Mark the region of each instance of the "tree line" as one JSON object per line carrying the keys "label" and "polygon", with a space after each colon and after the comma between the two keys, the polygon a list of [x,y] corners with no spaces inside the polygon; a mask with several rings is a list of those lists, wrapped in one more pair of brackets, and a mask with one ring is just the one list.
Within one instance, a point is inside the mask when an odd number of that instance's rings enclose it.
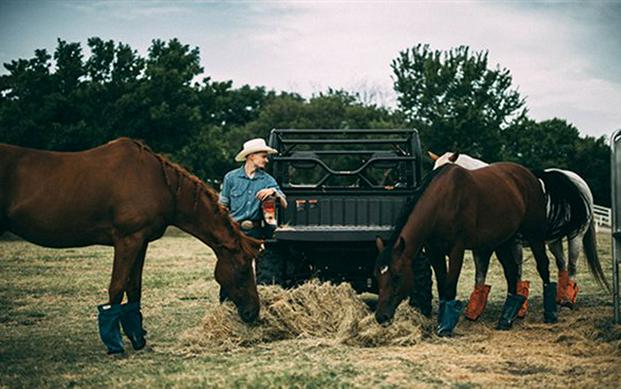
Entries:
{"label": "tree line", "polygon": [[440,153],[447,151],[459,151],[490,162],[504,160],[515,161],[533,169],[556,167],[573,170],[585,178],[593,190],[596,204],[610,205],[610,151],[605,138],[582,137],[577,128],[560,117],[538,122],[529,118],[526,101],[514,86],[509,69],[489,65],[487,51],[473,52],[465,46],[442,51],[420,44],[401,51],[391,64],[398,107],[389,108],[361,99],[360,91],[328,90],[306,99],[295,92],[269,90],[261,86],[233,86],[233,80],[219,81],[203,76],[199,50],[175,39],[167,41],[154,40],[144,57],[126,44],[94,37],[87,40],[87,56],[80,43],[59,40],[53,53],[38,48],[30,59],[17,59],[5,64],[6,74],[0,76],[0,142],[51,150],[72,151],[90,148],[122,136],[140,139],[205,180],[218,180],[235,165],[233,158],[244,140],[253,137],[267,137],[271,128],[359,128],[415,128],[419,130],[424,148]]}

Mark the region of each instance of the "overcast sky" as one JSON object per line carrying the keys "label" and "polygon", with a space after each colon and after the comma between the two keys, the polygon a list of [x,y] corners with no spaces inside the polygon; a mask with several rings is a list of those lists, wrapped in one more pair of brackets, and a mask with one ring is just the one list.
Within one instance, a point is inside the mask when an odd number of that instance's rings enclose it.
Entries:
{"label": "overcast sky", "polygon": [[108,1],[26,1],[0,0],[0,62],[32,57],[35,49],[46,48],[53,53],[57,38],[85,43],[86,39],[93,36],[127,43],[144,55],[152,39],[179,38],[182,42],[199,48],[205,73],[216,80],[233,80],[236,86],[247,84],[297,92],[307,97],[330,87],[373,93],[378,103],[394,104],[390,63],[400,51],[419,43],[429,43],[433,49],[445,50],[461,45],[468,45],[475,50],[488,50],[491,64],[510,68],[515,85],[526,99],[531,117],[539,121],[559,116],[574,124],[585,134],[602,136],[621,126],[621,1],[559,2],[472,2],[458,1],[435,2],[344,1],[302,2]]}

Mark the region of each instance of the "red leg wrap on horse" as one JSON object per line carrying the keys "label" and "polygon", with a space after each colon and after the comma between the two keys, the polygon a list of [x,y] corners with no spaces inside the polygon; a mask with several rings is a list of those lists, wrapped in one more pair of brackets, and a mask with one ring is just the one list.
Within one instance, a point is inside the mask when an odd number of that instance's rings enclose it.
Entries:
{"label": "red leg wrap on horse", "polygon": [[567,292],[566,300],[562,301],[561,304],[568,307],[573,308],[576,302],[577,296],[579,289],[575,281],[571,280],[570,280],[568,285]]}
{"label": "red leg wrap on horse", "polygon": [[567,300],[568,300],[567,293],[569,282],[569,274],[567,270],[563,270],[558,272],[558,281],[556,299],[557,304],[559,304]]}
{"label": "red leg wrap on horse", "polygon": [[467,308],[464,314],[465,317],[471,320],[477,320],[478,318],[483,312],[487,303],[489,293],[491,289],[491,285],[480,284],[475,286],[475,288],[471,294],[470,297]]}
{"label": "red leg wrap on horse", "polygon": [[[530,285],[529,281],[521,280],[517,282],[517,294],[525,297],[528,298],[529,294],[529,285]],[[520,318],[524,318],[528,309],[528,300],[525,300],[523,304],[518,312],[518,317]]]}

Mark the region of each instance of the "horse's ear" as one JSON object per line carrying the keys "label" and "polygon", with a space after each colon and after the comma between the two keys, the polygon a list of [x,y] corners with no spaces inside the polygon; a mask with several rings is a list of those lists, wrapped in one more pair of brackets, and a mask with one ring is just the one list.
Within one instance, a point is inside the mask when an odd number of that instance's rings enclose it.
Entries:
{"label": "horse's ear", "polygon": [[384,241],[381,237],[377,236],[376,239],[376,246],[379,252],[382,252],[385,246],[385,242]]}
{"label": "horse's ear", "polygon": [[405,247],[405,241],[402,236],[399,236],[399,237],[394,248],[393,247],[393,252],[394,252],[398,255],[399,255],[404,251]]}
{"label": "horse's ear", "polygon": [[453,152],[453,153],[449,158],[450,161],[454,163],[456,162],[456,161],[459,157],[460,153],[458,152]]}
{"label": "horse's ear", "polygon": [[429,151],[427,152],[432,161],[435,161],[440,158],[439,156],[431,151]]}

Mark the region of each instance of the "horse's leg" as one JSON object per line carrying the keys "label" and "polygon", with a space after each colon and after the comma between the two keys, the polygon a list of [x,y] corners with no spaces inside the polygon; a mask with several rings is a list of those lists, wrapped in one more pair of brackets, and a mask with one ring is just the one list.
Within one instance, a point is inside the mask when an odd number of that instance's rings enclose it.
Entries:
{"label": "horse's leg", "polygon": [[440,251],[429,248],[428,253],[428,258],[433,269],[435,275],[436,281],[436,285],[438,292],[439,307],[437,320],[439,324],[442,318],[441,316],[444,311],[444,307],[446,298],[445,293],[446,276],[447,272],[445,255]]}
{"label": "horse's leg", "polygon": [[577,269],[577,261],[581,251],[583,250],[583,240],[584,234],[580,234],[568,241],[568,258],[567,281],[567,285],[565,289],[565,294],[559,303],[563,306],[566,306],[571,308],[575,305],[579,289],[575,280]]}
{"label": "horse's leg", "polygon": [[527,312],[528,308],[528,304],[529,288],[530,284],[529,281],[522,279],[523,271],[523,248],[521,243],[516,240],[510,246],[511,255],[517,264],[518,272],[517,294],[524,296],[526,299],[518,312],[518,318],[524,318]]}
{"label": "horse's leg", "polygon": [[514,252],[511,248],[511,244],[507,244],[505,243],[497,248],[495,251],[500,263],[501,263],[505,277],[508,287],[508,293],[512,294],[516,294],[517,290],[517,282],[519,279],[519,274],[517,262],[513,256]]}
{"label": "horse's leg", "polygon": [[436,280],[436,284],[438,292],[439,300],[444,302],[445,298],[445,293],[446,273],[447,273],[445,256],[441,252],[429,250],[429,260],[433,268]]}
{"label": "horse's leg", "polygon": [[533,240],[529,242],[532,251],[535,258],[537,270],[544,285],[546,285],[550,283],[549,263],[549,259],[546,252],[545,243],[542,241],[537,241]]}
{"label": "horse's leg", "polygon": [[490,261],[491,251],[487,250],[473,250],[473,254],[475,266],[475,286],[473,291],[470,296],[468,304],[464,314],[465,317],[471,320],[476,320],[483,312],[487,303],[488,297],[491,287],[490,285],[486,285],[485,281]]}
{"label": "horse's leg", "polygon": [[556,262],[559,272],[565,270],[566,270],[566,262],[564,256],[562,238],[552,242],[547,245],[555,258]]}
{"label": "horse's leg", "polygon": [[119,304],[122,302],[123,294],[128,289],[130,281],[130,275],[138,258],[140,252],[144,245],[144,239],[138,235],[131,235],[131,236],[120,238],[114,244],[115,251],[112,276],[108,291],[109,295],[109,304]]}
{"label": "horse's leg", "polygon": [[458,280],[463,265],[464,249],[462,244],[456,244],[453,248],[449,254],[449,262],[447,278],[446,290],[446,294],[447,300],[452,300],[456,298]]}
{"label": "horse's leg", "polygon": [[486,278],[488,271],[490,260],[491,254],[492,252],[488,250],[472,250],[473,254],[475,266],[475,285],[481,285],[485,284]]}
{"label": "horse's leg", "polygon": [[120,318],[122,328],[130,340],[134,349],[137,350],[141,349],[147,344],[143,336],[147,334],[142,325],[142,315],[140,311],[141,285],[144,262],[148,244],[146,241],[138,253],[133,267],[130,273],[129,282],[126,292],[128,303],[121,306],[122,308],[122,314]]}
{"label": "horse's leg", "polygon": [[412,268],[414,274],[413,281],[413,286],[409,298],[409,305],[416,308],[425,316],[430,317],[432,309],[432,280],[430,263],[427,255],[421,252],[420,254],[413,259]]}
{"label": "horse's leg", "polygon": [[112,276],[108,291],[109,297],[108,303],[98,306],[99,313],[98,320],[100,336],[105,345],[107,346],[109,354],[115,354],[124,352],[120,331],[119,324],[121,317],[124,313],[124,309],[120,304],[128,285],[130,273],[133,268],[139,253],[144,244],[144,240],[141,235],[136,234],[117,239],[114,243],[114,259]]}
{"label": "horse's leg", "polygon": [[518,262],[514,256],[515,251],[513,242],[509,242],[500,246],[496,249],[496,253],[503,268],[508,287],[508,292],[497,327],[497,329],[506,330],[511,328],[513,322],[516,318],[520,309],[526,300],[526,297],[517,293],[517,289],[519,278],[519,273]]}
{"label": "horse's leg", "polygon": [[548,244],[550,250],[555,258],[558,269],[558,280],[556,298],[556,303],[560,304],[568,301],[567,292],[569,281],[569,273],[567,269],[567,265],[564,254],[563,249],[563,243],[561,238],[555,241]]}
{"label": "horse's leg", "polygon": [[580,234],[568,241],[568,269],[569,275],[571,279],[575,279],[577,270],[577,261],[579,257],[580,253],[583,249],[583,239],[585,234]]}
{"label": "horse's leg", "polygon": [[445,290],[444,295],[446,299],[443,305],[441,301],[439,317],[440,321],[437,331],[439,336],[450,336],[458,321],[463,309],[463,302],[456,300],[457,284],[463,263],[464,249],[462,244],[460,243],[454,245],[449,254],[449,262],[448,271],[444,288]]}
{"label": "horse's leg", "polygon": [[546,253],[545,244],[544,240],[531,240],[529,243],[537,264],[537,270],[543,282],[544,294],[544,321],[547,323],[554,323],[558,321],[557,308],[555,299],[556,295],[556,290],[557,284],[554,282],[550,282],[549,265],[549,260]]}
{"label": "horse's leg", "polygon": [[142,274],[143,270],[144,264],[148,243],[145,242],[138,254],[133,268],[130,274],[129,280],[129,284],[126,293],[128,302],[140,301],[141,297]]}

